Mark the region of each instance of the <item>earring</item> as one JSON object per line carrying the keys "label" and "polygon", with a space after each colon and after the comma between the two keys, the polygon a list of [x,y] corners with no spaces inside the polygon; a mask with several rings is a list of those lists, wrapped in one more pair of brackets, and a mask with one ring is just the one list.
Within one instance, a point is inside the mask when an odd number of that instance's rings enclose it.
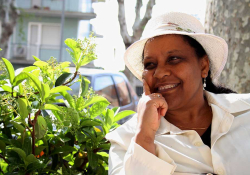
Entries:
{"label": "earring", "polygon": [[203,87],[205,88],[206,86],[206,76],[204,79]]}

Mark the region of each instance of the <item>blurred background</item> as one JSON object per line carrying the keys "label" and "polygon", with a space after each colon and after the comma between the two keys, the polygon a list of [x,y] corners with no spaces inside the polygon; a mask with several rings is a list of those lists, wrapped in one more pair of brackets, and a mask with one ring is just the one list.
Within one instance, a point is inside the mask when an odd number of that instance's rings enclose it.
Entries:
{"label": "blurred background", "polygon": [[96,51],[98,58],[86,67],[98,69],[103,69],[112,72],[123,72],[128,78],[131,87],[139,97],[142,93],[142,83],[132,75],[125,66],[123,59],[123,55],[126,49],[134,42],[140,39],[141,35],[146,24],[150,18],[166,12],[174,11],[183,12],[193,15],[205,26],[206,32],[217,35],[225,39],[229,46],[229,55],[227,64],[218,82],[219,83],[240,93],[250,92],[250,0],[244,0],[162,0],[0,0],[0,47],[4,50],[0,52],[0,56],[9,59],[14,65],[15,69],[34,64],[32,54],[43,60],[47,60],[53,55],[59,62],[72,60],[66,50],[66,46],[63,41],[67,38],[77,38],[82,39],[89,36],[93,31],[97,45]]}

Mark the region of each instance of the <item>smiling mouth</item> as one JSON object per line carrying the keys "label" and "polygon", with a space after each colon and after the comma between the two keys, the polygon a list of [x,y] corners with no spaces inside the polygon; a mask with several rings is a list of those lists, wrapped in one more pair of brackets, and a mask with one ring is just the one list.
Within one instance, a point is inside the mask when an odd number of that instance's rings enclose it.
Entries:
{"label": "smiling mouth", "polygon": [[158,87],[157,90],[158,92],[165,91],[176,88],[180,83],[176,84],[174,84],[162,86]]}

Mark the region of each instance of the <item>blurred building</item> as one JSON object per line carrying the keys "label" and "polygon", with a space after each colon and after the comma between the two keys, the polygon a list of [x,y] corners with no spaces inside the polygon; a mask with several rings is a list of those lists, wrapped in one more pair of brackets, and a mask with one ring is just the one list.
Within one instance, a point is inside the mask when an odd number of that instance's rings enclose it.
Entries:
{"label": "blurred building", "polygon": [[[9,43],[9,48],[7,54],[7,58],[9,58],[16,68],[19,67],[23,67],[34,63],[32,56],[33,54],[42,60],[48,60],[52,55],[60,61],[69,61],[71,60],[70,56],[65,49],[66,49],[66,45],[62,43],[62,52],[60,52],[60,43],[67,38],[78,38],[79,26],[81,26],[81,35],[88,36],[92,30],[92,26],[89,21],[97,16],[93,11],[92,4],[92,0],[16,0],[16,4],[20,11],[21,16],[19,19]],[[64,4],[64,19],[62,16],[63,2]],[[61,31],[63,27],[62,41],[61,38]]]}

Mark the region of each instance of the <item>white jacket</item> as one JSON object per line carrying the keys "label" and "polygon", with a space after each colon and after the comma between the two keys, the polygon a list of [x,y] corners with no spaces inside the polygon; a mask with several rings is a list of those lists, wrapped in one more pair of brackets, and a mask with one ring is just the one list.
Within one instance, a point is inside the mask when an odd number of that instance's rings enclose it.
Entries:
{"label": "white jacket", "polygon": [[111,143],[109,162],[109,174],[114,175],[118,174],[135,175],[168,175],[172,174],[177,175],[193,175],[211,173],[222,175],[250,175],[250,94],[215,94],[205,91],[208,102],[212,109],[213,115],[211,133],[211,149],[203,143],[197,132],[193,130],[181,130],[170,123],[164,118],[161,119],[161,123],[155,137],[156,152],[156,156],[150,153],[134,142],[135,131],[137,122],[136,115],[130,120],[112,132],[105,136]]}

